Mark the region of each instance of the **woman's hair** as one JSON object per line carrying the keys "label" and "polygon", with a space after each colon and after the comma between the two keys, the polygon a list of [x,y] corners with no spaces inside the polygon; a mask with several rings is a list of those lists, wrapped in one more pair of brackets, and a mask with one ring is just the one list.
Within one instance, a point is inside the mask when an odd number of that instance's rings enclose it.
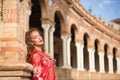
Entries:
{"label": "woman's hair", "polygon": [[[40,31],[36,28],[30,28],[29,31],[26,32],[25,37],[25,42],[27,45],[27,49],[28,53],[27,56],[27,60],[29,63],[29,59],[30,55],[34,49],[33,45],[31,43],[31,36],[30,36],[33,31],[38,31],[41,36],[43,37]],[[43,51],[44,51],[44,47],[43,49],[44,45],[41,46]]]}

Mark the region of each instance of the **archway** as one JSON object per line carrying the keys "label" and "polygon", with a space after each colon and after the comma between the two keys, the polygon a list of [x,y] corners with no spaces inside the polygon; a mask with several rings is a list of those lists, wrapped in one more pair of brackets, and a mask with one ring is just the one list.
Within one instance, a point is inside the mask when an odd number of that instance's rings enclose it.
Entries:
{"label": "archway", "polygon": [[89,57],[88,46],[88,42],[89,36],[86,32],[84,35],[83,41],[84,41],[83,53],[84,57],[84,68],[87,70],[89,70]]}
{"label": "archway", "polygon": [[71,56],[71,67],[73,68],[77,68],[77,52],[76,54],[77,50],[76,52],[75,40],[75,36],[76,26],[73,24],[71,27],[71,37],[70,48],[71,52],[70,50],[71,54],[70,52]]}
{"label": "archway", "polygon": [[99,40],[97,39],[95,39],[94,48],[95,46],[95,53],[94,51],[95,59],[95,69],[98,73],[99,69],[99,65],[100,67],[99,63],[99,59],[98,50]]}
{"label": "archway", "polygon": [[113,72],[116,73],[117,69],[117,65],[116,54],[117,50],[114,46],[113,51]]}
{"label": "archway", "polygon": [[109,70],[108,62],[109,64],[107,53],[108,55],[107,51],[108,53],[108,45],[106,43],[104,46],[104,66],[106,74]]}
{"label": "archway", "polygon": [[62,17],[59,11],[56,11],[55,14],[54,19],[55,25],[54,38],[54,57],[56,60],[56,66],[62,66],[63,63],[61,62],[63,62],[62,59],[63,61],[62,56],[63,56],[62,51],[62,45],[61,32],[61,25],[62,27],[61,22],[61,17]]}
{"label": "archway", "polygon": [[[31,0],[32,3],[31,14],[29,18],[29,24],[30,28],[35,27],[39,29],[41,31],[42,31],[43,34],[42,24],[41,26],[41,20],[42,16],[40,4],[39,0]],[[44,7],[44,6],[43,5],[43,7]]]}

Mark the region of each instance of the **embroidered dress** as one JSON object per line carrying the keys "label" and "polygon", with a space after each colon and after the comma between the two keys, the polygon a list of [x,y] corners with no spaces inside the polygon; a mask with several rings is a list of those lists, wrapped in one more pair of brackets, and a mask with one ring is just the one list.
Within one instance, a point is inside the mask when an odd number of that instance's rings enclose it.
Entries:
{"label": "embroidered dress", "polygon": [[34,68],[33,73],[33,79],[31,80],[55,80],[56,79],[55,72],[54,68],[55,60],[49,58],[44,55],[44,53],[37,50],[34,50],[31,55],[30,58],[30,60]]}

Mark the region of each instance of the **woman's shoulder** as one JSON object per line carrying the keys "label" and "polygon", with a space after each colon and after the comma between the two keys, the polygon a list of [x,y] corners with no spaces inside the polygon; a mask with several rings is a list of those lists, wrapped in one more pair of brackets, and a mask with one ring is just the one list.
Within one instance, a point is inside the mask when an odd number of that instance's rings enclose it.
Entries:
{"label": "woman's shoulder", "polygon": [[45,56],[42,54],[44,53],[37,50],[33,50],[30,56],[30,60],[34,59],[32,58],[37,58]]}
{"label": "woman's shoulder", "polygon": [[43,53],[44,52],[37,50],[33,50],[31,54],[32,55],[41,55],[42,57]]}

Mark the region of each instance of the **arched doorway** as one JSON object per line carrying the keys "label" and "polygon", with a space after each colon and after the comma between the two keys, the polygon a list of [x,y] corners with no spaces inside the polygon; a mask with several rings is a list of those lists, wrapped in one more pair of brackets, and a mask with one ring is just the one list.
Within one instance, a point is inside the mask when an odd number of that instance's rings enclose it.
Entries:
{"label": "arched doorway", "polygon": [[104,46],[104,66],[106,74],[109,70],[108,62],[109,64],[107,53],[108,55],[107,51],[108,53],[108,45],[106,43]]}
{"label": "arched doorway", "polygon": [[96,39],[94,44],[95,50],[94,54],[95,56],[95,69],[98,73],[99,69],[99,65],[100,67],[99,63],[99,59],[98,50],[99,41],[100,40]]}
{"label": "arched doorway", "polygon": [[54,38],[54,57],[56,60],[56,66],[62,66],[63,65],[62,61],[63,63],[62,59],[63,61],[62,56],[63,56],[62,51],[62,45],[61,32],[61,25],[62,27],[61,22],[61,17],[62,17],[59,11],[56,11],[55,14],[54,19],[55,25]]}
{"label": "arched doorway", "polygon": [[116,73],[117,69],[117,65],[116,54],[117,50],[114,46],[113,51],[113,72]]}
{"label": "arched doorway", "polygon": [[70,48],[71,52],[70,50],[71,54],[71,67],[73,68],[77,68],[77,54],[75,42],[75,35],[76,27],[77,26],[73,25],[71,27],[71,39]]}
{"label": "arched doorway", "polygon": [[84,57],[84,67],[88,72],[89,68],[89,57],[88,46],[88,42],[89,36],[86,32],[84,35],[83,41],[84,41],[83,53]]}
{"label": "arched doorway", "polygon": [[[30,28],[35,27],[39,29],[41,31],[42,31],[43,34],[43,31],[41,23],[41,17],[42,17],[40,4],[39,0],[31,0],[32,3],[31,14],[29,18],[29,24]],[[43,5],[43,7],[44,7],[44,6]]]}

